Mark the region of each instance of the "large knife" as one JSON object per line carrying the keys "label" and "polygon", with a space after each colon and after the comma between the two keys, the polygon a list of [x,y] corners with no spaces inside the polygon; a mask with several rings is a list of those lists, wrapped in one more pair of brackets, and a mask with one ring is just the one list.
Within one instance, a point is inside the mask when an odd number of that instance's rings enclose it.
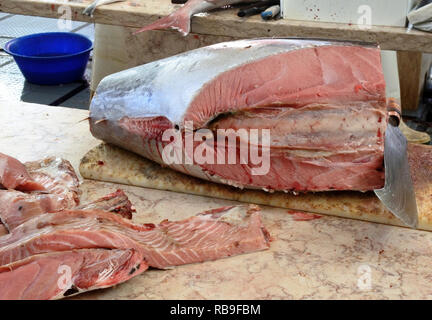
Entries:
{"label": "large knife", "polygon": [[374,191],[377,196],[382,202],[386,208],[407,225],[413,228],[417,228],[418,218],[418,213],[413,183],[408,162],[407,147],[407,140],[398,127],[399,121],[398,117],[390,116],[389,123],[385,135],[384,155],[385,175],[385,183],[384,188],[375,190]]}

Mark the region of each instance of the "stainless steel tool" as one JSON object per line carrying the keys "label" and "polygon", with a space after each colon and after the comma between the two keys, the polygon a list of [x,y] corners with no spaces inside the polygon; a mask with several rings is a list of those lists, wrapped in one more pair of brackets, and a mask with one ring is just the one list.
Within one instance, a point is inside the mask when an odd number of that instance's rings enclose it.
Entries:
{"label": "stainless steel tool", "polygon": [[417,228],[418,218],[418,213],[415,194],[408,161],[407,148],[407,140],[398,127],[399,123],[399,119],[395,117],[390,117],[390,121],[386,130],[384,152],[385,176],[385,187],[374,191],[377,196],[387,208],[397,217],[407,225],[413,228]]}

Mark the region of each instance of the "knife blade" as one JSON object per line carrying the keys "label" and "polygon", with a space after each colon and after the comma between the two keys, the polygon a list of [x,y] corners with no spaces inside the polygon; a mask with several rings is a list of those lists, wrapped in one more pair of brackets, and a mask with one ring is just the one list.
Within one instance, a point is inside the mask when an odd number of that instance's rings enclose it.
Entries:
{"label": "knife blade", "polygon": [[385,133],[384,157],[385,173],[385,183],[384,188],[375,190],[374,191],[376,195],[390,212],[397,217],[408,226],[416,229],[418,221],[418,213],[413,183],[408,162],[407,147],[407,140],[398,127],[398,121],[391,118]]}

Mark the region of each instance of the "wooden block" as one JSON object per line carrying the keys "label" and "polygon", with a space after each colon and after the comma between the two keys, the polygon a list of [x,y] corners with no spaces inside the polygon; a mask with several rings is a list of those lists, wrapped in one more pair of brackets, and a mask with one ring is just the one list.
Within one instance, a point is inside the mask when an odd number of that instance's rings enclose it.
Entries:
{"label": "wooden block", "polygon": [[[373,192],[323,192],[295,194],[279,192],[270,193],[259,190],[246,190],[198,179],[170,169],[132,153],[108,144],[102,144],[87,153],[81,161],[80,172],[84,178],[136,186],[204,196],[297,210],[394,225],[402,226],[404,225],[385,208]],[[409,157],[419,213],[419,229],[432,231],[432,147],[412,144],[409,148]]]}

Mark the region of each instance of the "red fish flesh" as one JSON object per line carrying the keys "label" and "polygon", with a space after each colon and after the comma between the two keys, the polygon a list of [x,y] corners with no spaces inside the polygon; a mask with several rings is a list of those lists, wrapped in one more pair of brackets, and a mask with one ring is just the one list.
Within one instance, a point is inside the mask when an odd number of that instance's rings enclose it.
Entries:
{"label": "red fish flesh", "polygon": [[79,180],[73,168],[69,162],[63,159],[57,158],[48,158],[40,161],[28,162],[25,167],[30,177],[36,182],[43,187],[44,191],[24,192],[13,190],[0,190],[0,219],[9,231],[22,223],[31,218],[42,213],[49,212],[54,212],[65,209],[76,207],[79,203]]}
{"label": "red fish flesh", "polygon": [[26,167],[20,162],[16,159],[7,155],[0,153],[0,188],[11,189],[25,191],[46,190],[43,186],[32,178],[27,171]]}
{"label": "red fish flesh", "polygon": [[41,215],[27,221],[16,228],[9,234],[0,238],[0,265],[7,265],[31,256],[52,252],[99,248],[114,249],[132,249],[141,252],[149,266],[162,269],[173,266],[218,259],[238,254],[267,249],[269,245],[269,235],[262,223],[258,206],[234,206],[208,211],[181,221],[164,221],[157,225],[149,224],[137,225],[115,214],[101,211],[80,210],[64,211],[53,214]]}
{"label": "red fish flesh", "polygon": [[121,283],[145,271],[148,267],[141,253],[132,249],[117,250],[92,249],[55,252],[32,256],[22,260],[0,267],[0,300],[38,300],[57,299],[77,294],[81,292],[108,287]]}
{"label": "red fish flesh", "polygon": [[[247,188],[287,191],[370,190],[382,188],[384,184],[383,160],[384,138],[388,117],[386,109],[385,83],[382,70],[379,47],[371,45],[341,42],[292,39],[260,39],[229,42],[198,49],[111,75],[101,81],[91,105],[90,130],[95,137],[132,151],[161,164],[187,174],[211,181]],[[214,154],[236,151],[235,163],[188,162],[170,163],[164,160],[164,150],[171,142],[163,139],[166,130],[178,130],[182,136],[182,150],[190,159],[194,155],[186,148],[187,122],[193,122],[194,135],[201,129],[207,129],[216,135],[222,128],[226,134],[221,138],[235,138],[236,144],[230,149],[214,138]],[[260,150],[269,150],[268,170],[262,174],[254,174],[256,164],[246,157],[246,162],[238,150],[241,143]],[[270,131],[269,145],[265,145],[263,140],[252,140],[251,135],[241,136],[236,135],[242,129],[251,134],[254,129],[258,132]],[[202,146],[199,141],[193,141],[194,147]]]}
{"label": "red fish flesh", "polygon": [[102,211],[111,212],[118,214],[124,218],[128,219],[132,219],[133,212],[137,211],[133,208],[132,204],[123,190],[118,189],[116,192],[107,195],[93,202],[87,204],[81,205],[75,208],[77,210],[98,210]]}
{"label": "red fish flesh", "polygon": [[152,224],[136,225],[114,213],[91,210],[72,210],[40,215],[28,220],[14,229],[7,235],[0,237],[0,299],[57,299],[87,291],[116,285],[144,272],[150,266],[163,269],[173,266],[218,259],[238,254],[263,250],[269,247],[270,236],[262,224],[258,206],[237,206],[211,210],[190,218],[176,222],[164,221],[157,225]]}

